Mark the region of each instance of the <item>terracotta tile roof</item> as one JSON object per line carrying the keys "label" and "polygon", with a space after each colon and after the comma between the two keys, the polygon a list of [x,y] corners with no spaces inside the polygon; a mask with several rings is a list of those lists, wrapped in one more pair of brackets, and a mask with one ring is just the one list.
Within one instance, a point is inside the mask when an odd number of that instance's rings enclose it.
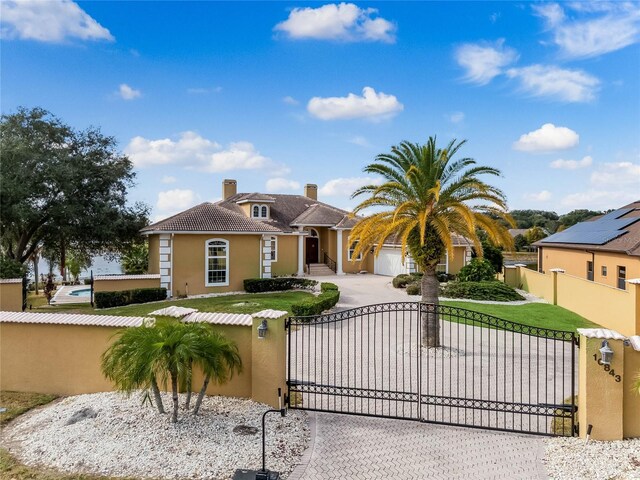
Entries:
{"label": "terracotta tile roof", "polygon": [[187,232],[191,231],[216,232],[277,233],[280,229],[266,222],[256,221],[249,218],[240,211],[232,211],[217,204],[205,202],[159,222],[153,224],[141,230],[142,233],[168,232]]}
{"label": "terracotta tile roof", "polygon": [[[622,215],[618,216],[614,213],[603,216],[577,224],[563,231],[534,243],[533,245],[539,247],[548,247],[598,251],[602,251],[622,253],[632,256],[640,256],[640,201],[635,201],[619,209],[615,212],[621,212],[626,211]],[[564,234],[573,230],[579,233],[574,233],[578,239],[580,235],[580,229],[587,225],[590,230],[597,230],[598,222],[602,220],[609,221],[612,217],[616,217],[620,219],[639,219],[620,229],[618,236],[603,244],[596,244],[561,242],[556,242],[553,240],[563,238],[558,235]]]}
{"label": "terracotta tile roof", "polygon": [[135,317],[100,315],[73,314],[59,313],[14,312],[0,312],[0,323],[16,323],[39,324],[77,325],[90,326],[119,327],[134,327],[141,326],[146,319],[143,317]]}
{"label": "terracotta tile roof", "polygon": [[342,221],[345,216],[345,212],[341,210],[322,204],[316,204],[312,205],[304,211],[290,223],[292,226],[307,225],[329,225],[333,226]]}
{"label": "terracotta tile roof", "polygon": [[251,194],[246,194],[241,198],[235,201],[237,202],[275,202],[274,197],[269,195],[258,193],[249,193]]}

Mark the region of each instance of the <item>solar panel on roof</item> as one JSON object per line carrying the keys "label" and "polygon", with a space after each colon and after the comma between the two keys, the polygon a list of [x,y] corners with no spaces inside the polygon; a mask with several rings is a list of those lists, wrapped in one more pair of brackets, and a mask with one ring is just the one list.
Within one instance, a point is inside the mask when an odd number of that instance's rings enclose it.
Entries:
{"label": "solar panel on roof", "polygon": [[601,245],[605,244],[629,232],[623,229],[640,220],[640,217],[620,218],[635,209],[620,209],[613,212],[611,212],[596,220],[579,223],[571,227],[566,230],[547,237],[540,242],[543,243],[567,243],[578,244]]}

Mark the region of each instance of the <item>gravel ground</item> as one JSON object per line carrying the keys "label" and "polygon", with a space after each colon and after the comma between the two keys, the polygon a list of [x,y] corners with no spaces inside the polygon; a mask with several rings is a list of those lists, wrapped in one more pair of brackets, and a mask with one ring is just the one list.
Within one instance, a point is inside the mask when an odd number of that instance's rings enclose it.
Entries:
{"label": "gravel ground", "polygon": [[591,440],[586,446],[583,439],[575,438],[554,438],[548,440],[546,444],[545,461],[549,476],[556,480],[582,479],[587,480],[617,480],[640,479],[640,439],[607,442]]}
{"label": "gravel ground", "polygon": [[[270,407],[249,400],[225,397],[205,397],[199,416],[195,417],[181,409],[178,423],[172,426],[169,415],[160,415],[148,405],[142,406],[140,394],[135,394],[128,398],[118,393],[113,392],[68,397],[45,408],[24,416],[2,431],[2,443],[24,463],[34,466],[47,466],[64,471],[83,472],[113,476],[127,476],[160,478],[219,479],[231,478],[236,468],[261,468],[261,415]],[[305,449],[310,437],[305,414],[291,411],[284,419],[275,413],[267,416],[267,468],[287,474],[295,467]],[[71,425],[65,425],[75,413],[88,408],[93,409],[98,415],[94,418],[87,418]],[[257,428],[257,433],[246,435],[247,429],[233,429],[242,425]],[[169,395],[163,394],[165,409],[171,404]]]}

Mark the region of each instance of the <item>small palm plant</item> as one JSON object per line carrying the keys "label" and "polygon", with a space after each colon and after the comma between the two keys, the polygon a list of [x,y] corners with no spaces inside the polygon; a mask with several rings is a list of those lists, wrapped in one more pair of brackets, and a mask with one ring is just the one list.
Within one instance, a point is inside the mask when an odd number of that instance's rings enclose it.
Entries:
{"label": "small palm plant", "polygon": [[[144,326],[126,329],[118,334],[118,337],[102,356],[102,370],[106,377],[113,381],[117,389],[130,393],[137,389],[152,389],[159,413],[165,413],[157,384],[170,382],[173,406],[171,420],[174,424],[178,418],[178,384],[188,379],[190,384],[192,364],[200,365],[205,373],[205,391],[210,378],[214,378],[221,383],[227,380],[233,372],[241,370],[241,361],[236,345],[217,333],[208,324],[190,323],[183,323],[173,320],[158,320],[154,326]],[[203,402],[199,396],[197,406]]]}
{"label": "small palm plant", "polygon": [[[354,210],[354,215],[370,208],[382,210],[362,218],[352,230],[350,240],[355,246],[354,255],[367,255],[373,247],[376,257],[387,240],[391,238],[401,244],[402,258],[408,252],[424,274],[422,278],[422,301],[433,304],[438,304],[439,283],[436,274],[437,267],[446,251],[453,257],[452,232],[461,235],[472,241],[478,255],[482,256],[482,245],[476,229],[484,230],[494,244],[510,246],[512,241],[507,229],[496,219],[500,219],[513,226],[513,221],[507,212],[506,198],[502,191],[484,182],[479,176],[485,175],[500,176],[499,170],[485,166],[478,166],[472,158],[452,159],[465,142],[453,140],[444,148],[436,147],[436,137],[430,137],[425,145],[408,142],[392,147],[391,152],[378,155],[375,162],[365,167],[364,172],[380,175],[386,181],[380,185],[367,185],[357,190],[351,197],[368,196]],[[439,323],[435,311],[422,315],[423,346],[439,347]]]}

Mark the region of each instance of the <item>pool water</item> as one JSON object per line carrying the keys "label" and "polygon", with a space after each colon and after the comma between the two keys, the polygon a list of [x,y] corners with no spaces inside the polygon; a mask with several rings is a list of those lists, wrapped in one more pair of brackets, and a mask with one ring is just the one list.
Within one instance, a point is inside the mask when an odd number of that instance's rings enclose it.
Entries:
{"label": "pool water", "polygon": [[89,288],[85,288],[87,289],[78,289],[71,292],[67,295],[73,296],[82,297],[90,297],[91,293],[91,289]]}

